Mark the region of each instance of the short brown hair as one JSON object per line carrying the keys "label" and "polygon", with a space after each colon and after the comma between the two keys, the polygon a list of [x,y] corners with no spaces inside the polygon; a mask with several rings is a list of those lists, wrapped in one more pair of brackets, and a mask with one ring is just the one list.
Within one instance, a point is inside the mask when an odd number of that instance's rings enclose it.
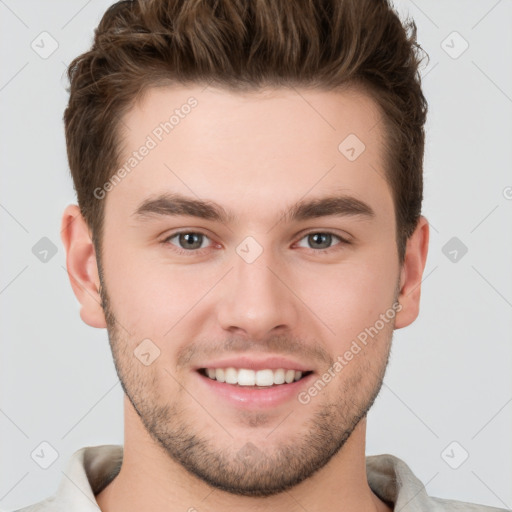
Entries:
{"label": "short brown hair", "polygon": [[403,262],[407,240],[413,232],[420,216],[423,191],[424,124],[427,112],[427,104],[421,89],[418,67],[421,60],[414,21],[408,20],[402,23],[388,0],[124,0],[113,4],[105,13],[96,31],[92,48],[72,61],[68,70],[70,98],[64,116],[68,158],[81,212],[92,232],[96,247],[100,249],[104,206],[92,192],[109,180],[119,165],[121,144],[120,119],[148,87],[167,83],[196,84],[207,83],[232,91],[256,91],[264,87],[310,87],[325,90],[346,86],[356,86],[367,92],[381,109],[385,140],[385,162],[386,178],[393,194],[395,208],[399,259]]}

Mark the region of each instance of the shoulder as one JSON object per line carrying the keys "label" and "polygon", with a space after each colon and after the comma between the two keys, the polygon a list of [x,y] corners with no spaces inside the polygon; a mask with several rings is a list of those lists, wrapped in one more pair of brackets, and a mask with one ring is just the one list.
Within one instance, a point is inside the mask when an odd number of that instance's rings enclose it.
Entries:
{"label": "shoulder", "polygon": [[490,507],[486,505],[480,505],[477,503],[469,503],[465,501],[447,500],[430,496],[429,498],[432,503],[432,508],[428,509],[433,511],[460,512],[463,510],[469,512],[507,512],[508,509],[502,508]]}
{"label": "shoulder", "polygon": [[55,500],[56,496],[53,495],[37,503],[12,511],[13,512],[48,512],[57,510]]}
{"label": "shoulder", "polygon": [[465,502],[461,501],[444,499],[435,497],[429,497],[432,506],[428,510],[443,512],[459,512],[463,511],[468,512],[507,512],[507,509],[492,507],[484,505]]}
{"label": "shoulder", "polygon": [[54,494],[41,501],[19,509],[12,512],[68,512],[72,510],[79,510],[83,512],[98,512],[99,509],[95,498],[96,494],[116,476],[121,466],[123,455],[123,445],[101,445],[84,447],[74,452],[66,464],[58,489]]}
{"label": "shoulder", "polygon": [[403,512],[463,512],[506,512],[507,509],[499,508],[453,500],[439,498],[428,495],[424,485],[414,474],[408,465],[401,459],[390,454],[366,456],[367,477],[370,488],[380,498],[393,506],[395,510],[403,510]]}

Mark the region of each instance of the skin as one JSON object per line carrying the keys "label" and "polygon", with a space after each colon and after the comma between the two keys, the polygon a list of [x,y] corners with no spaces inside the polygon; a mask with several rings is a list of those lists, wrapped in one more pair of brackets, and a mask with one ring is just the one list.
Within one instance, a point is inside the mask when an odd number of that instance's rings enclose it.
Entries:
{"label": "skin", "polygon": [[[210,88],[172,86],[151,89],[124,117],[124,158],[141,146],[154,128],[194,95],[199,104],[117,185],[106,194],[101,283],[91,233],[75,204],[64,210],[62,233],[72,287],[81,305],[81,319],[92,327],[108,328],[116,368],[126,394],[124,458],[120,473],[96,498],[101,510],[108,512],[150,510],[267,511],[281,509],[317,511],[391,510],[367,485],[365,462],[366,414],[380,388],[387,363],[393,331],[411,324],[418,316],[422,276],[426,262],[429,230],[424,216],[408,241],[404,265],[398,261],[394,207],[390,188],[384,178],[382,127],[378,106],[362,92],[278,89],[242,94]],[[272,408],[243,409],[227,402],[200,383],[195,366],[206,361],[241,354],[250,356],[277,355],[305,363],[319,378],[359,335],[398,301],[401,311],[306,405],[294,398]],[[141,219],[133,214],[145,199],[169,192],[214,201],[235,215],[229,223],[186,216],[151,215]],[[317,198],[336,193],[350,195],[372,206],[375,216],[327,216],[291,222],[281,217],[281,211],[300,200]],[[337,147],[351,132],[364,142],[366,149],[355,161],[349,161]],[[160,356],[146,367],[133,354],[143,339],[149,339],[160,349]],[[235,250],[250,235],[263,249],[257,260],[249,264]],[[206,235],[195,254],[173,233],[181,229]],[[325,246],[306,235],[326,232],[335,235]],[[343,244],[336,235],[351,241]]]}

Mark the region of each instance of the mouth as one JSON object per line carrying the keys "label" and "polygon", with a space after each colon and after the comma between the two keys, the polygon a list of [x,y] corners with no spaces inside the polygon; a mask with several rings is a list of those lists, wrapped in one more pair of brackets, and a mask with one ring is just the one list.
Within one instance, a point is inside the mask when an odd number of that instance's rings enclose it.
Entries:
{"label": "mouth", "polygon": [[284,387],[306,378],[314,372],[308,371],[281,368],[273,369],[269,368],[256,370],[245,368],[225,367],[227,368],[200,368],[197,370],[199,374],[211,380],[242,388],[261,389]]}

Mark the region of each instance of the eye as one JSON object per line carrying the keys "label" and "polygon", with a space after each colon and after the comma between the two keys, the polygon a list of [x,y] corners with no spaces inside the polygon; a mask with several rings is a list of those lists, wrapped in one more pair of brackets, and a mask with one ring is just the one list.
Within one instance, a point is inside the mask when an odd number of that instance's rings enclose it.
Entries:
{"label": "eye", "polygon": [[[332,248],[333,239],[337,239],[340,243],[335,245],[349,244],[350,242],[344,239],[338,235],[328,232],[312,232],[303,237],[301,240],[306,240],[306,243],[310,246],[306,248],[318,249],[320,251],[326,251]],[[300,241],[298,246],[304,247],[304,245],[300,245]]]}
{"label": "eye", "polygon": [[[205,240],[209,240],[207,236],[201,233],[197,232],[192,232],[184,231],[182,232],[175,233],[163,240],[164,245],[165,244],[169,243],[175,246],[180,253],[191,252],[208,247],[204,244]],[[172,242],[175,238],[177,243]]]}
{"label": "eye", "polygon": [[[168,244],[172,245],[174,250],[179,254],[188,255],[196,254],[209,246],[208,241],[212,242],[207,235],[199,232],[186,231],[182,231],[171,234],[161,242],[165,245]],[[297,246],[315,250],[315,252],[330,252],[331,249],[335,249],[337,245],[348,245],[350,242],[338,235],[328,232],[311,232],[300,239]],[[306,242],[307,246],[302,245],[304,239]],[[334,240],[339,242],[333,245]]]}

